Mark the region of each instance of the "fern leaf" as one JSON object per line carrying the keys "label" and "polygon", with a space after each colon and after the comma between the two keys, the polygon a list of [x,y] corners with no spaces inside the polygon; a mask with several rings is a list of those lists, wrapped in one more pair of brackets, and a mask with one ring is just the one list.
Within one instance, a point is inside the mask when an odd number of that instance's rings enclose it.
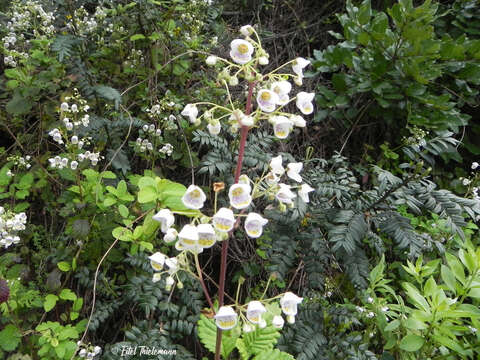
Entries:
{"label": "fern leaf", "polygon": [[51,49],[58,54],[58,58],[61,63],[64,59],[72,56],[74,46],[80,43],[80,40],[74,36],[69,34],[70,35],[58,35],[53,41],[51,45]]}
{"label": "fern leaf", "polygon": [[295,360],[295,358],[291,355],[285,352],[283,352],[277,349],[267,351],[259,354],[252,359],[255,360]]}
{"label": "fern leaf", "polygon": [[[199,339],[206,348],[213,353],[215,353],[217,328],[213,320],[201,315],[199,320],[197,324],[197,329]],[[224,359],[227,359],[229,355],[235,348],[238,336],[234,336],[232,332],[223,332],[221,348],[221,352]]]}
{"label": "fern leaf", "polygon": [[119,91],[111,87],[103,85],[98,85],[94,87],[94,91],[98,94],[97,95],[107,100],[114,101],[116,111],[117,110],[122,100]]}
{"label": "fern leaf", "polygon": [[280,335],[279,330],[272,326],[268,326],[264,328],[257,327],[253,332],[244,333],[243,337],[243,341],[248,352],[252,355],[260,354],[267,351],[272,350],[278,339]]}
{"label": "fern leaf", "polygon": [[328,235],[330,242],[334,243],[332,250],[336,252],[343,248],[349,255],[352,255],[357,247],[365,236],[368,230],[368,226],[365,221],[363,214],[358,214],[351,210],[341,210],[337,212],[333,222],[337,224],[330,229]]}

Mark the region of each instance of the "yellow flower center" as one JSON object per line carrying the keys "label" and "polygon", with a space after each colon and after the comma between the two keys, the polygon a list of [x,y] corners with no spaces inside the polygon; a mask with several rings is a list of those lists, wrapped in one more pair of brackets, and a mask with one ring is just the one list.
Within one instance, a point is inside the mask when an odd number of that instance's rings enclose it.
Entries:
{"label": "yellow flower center", "polygon": [[270,93],[265,91],[265,93],[264,91],[261,95],[261,99],[265,101],[267,101],[271,99],[271,97]]}
{"label": "yellow flower center", "polygon": [[243,193],[243,189],[241,188],[236,188],[238,189],[234,189],[232,192],[232,194],[234,197],[238,197],[241,196]]}
{"label": "yellow flower center", "polygon": [[153,269],[158,270],[162,270],[163,266],[158,263],[153,261],[152,259],[151,261],[151,265]]}
{"label": "yellow flower center", "polygon": [[199,190],[197,189],[196,189],[194,190],[190,193],[190,196],[193,198],[199,198],[201,195]]}
{"label": "yellow flower center", "polygon": [[238,45],[237,49],[241,54],[245,54],[248,53],[249,48],[247,47],[249,46],[243,43]]}

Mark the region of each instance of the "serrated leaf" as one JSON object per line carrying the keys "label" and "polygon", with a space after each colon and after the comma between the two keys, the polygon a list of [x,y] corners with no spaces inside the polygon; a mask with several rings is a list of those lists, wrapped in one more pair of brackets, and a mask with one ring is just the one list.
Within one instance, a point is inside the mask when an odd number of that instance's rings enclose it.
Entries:
{"label": "serrated leaf", "polygon": [[278,349],[274,349],[272,350],[260,353],[253,358],[253,360],[295,360],[295,359],[292,355],[285,352],[283,352]]}
{"label": "serrated leaf", "polygon": [[[198,336],[203,345],[210,351],[215,354],[217,328],[213,319],[209,319],[202,315],[201,316],[197,323],[198,329]],[[224,359],[227,359],[230,353],[235,349],[236,343],[238,336],[233,336],[233,333],[230,331],[224,331],[222,338],[222,355]]]}
{"label": "serrated leaf", "polygon": [[0,347],[5,351],[10,352],[15,350],[20,343],[22,335],[20,331],[12,324],[8,324],[0,333]]}

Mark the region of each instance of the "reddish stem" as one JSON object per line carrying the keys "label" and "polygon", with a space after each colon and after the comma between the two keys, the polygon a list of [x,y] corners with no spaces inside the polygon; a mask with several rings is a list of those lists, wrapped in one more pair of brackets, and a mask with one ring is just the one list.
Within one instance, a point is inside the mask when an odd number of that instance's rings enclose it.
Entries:
{"label": "reddish stem", "polygon": [[[219,284],[219,291],[218,295],[219,307],[223,306],[224,302],[225,283],[227,266],[227,258],[229,239],[228,238],[222,242],[220,275]],[[238,156],[234,179],[234,183],[238,183],[239,178],[241,173],[246,141],[249,129],[247,126],[241,126],[241,133]],[[250,82],[249,84],[245,114],[248,116],[251,113],[254,82]],[[221,353],[221,349],[222,329],[217,328],[216,346],[215,355],[215,360],[220,360]],[[233,234],[233,230],[229,233],[229,237]]]}

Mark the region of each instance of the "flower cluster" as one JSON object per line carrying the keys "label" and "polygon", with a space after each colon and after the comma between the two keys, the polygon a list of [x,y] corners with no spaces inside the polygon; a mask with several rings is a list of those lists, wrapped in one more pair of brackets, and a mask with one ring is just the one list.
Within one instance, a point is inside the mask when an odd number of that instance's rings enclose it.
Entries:
{"label": "flower cluster", "polygon": [[[253,300],[248,303],[246,310],[242,307],[239,309],[245,311],[245,315],[240,311],[240,313],[244,324],[242,328],[244,332],[250,332],[255,330],[255,326],[262,328],[266,327],[267,323],[263,316],[268,311],[261,301]],[[299,297],[291,292],[287,292],[281,297],[279,302],[283,314],[286,315],[287,321],[292,324],[295,323],[295,317],[297,313],[297,308],[304,298]],[[238,315],[231,306],[221,306],[214,317],[217,327],[222,330],[229,330],[235,327],[238,322]],[[270,324],[279,329],[283,328],[285,321],[281,315],[274,315]]]}
{"label": "flower cluster", "polygon": [[6,211],[1,205],[0,208],[0,246],[7,248],[13,244],[19,243],[20,237],[16,234],[20,231],[25,230],[25,226],[27,218],[26,214],[23,212],[17,214],[10,211]]}
{"label": "flower cluster", "polygon": [[89,359],[93,359],[97,356],[101,354],[102,350],[103,349],[99,346],[93,346],[85,344],[78,340],[77,345],[80,349],[78,352],[78,356],[82,358]]}
{"label": "flower cluster", "polygon": [[11,7],[11,13],[9,14],[9,20],[6,25],[7,34],[1,40],[5,53],[4,60],[5,66],[16,67],[19,59],[24,59],[28,57],[26,50],[30,40],[24,35],[32,33],[35,38],[40,39],[54,34],[55,30],[53,23],[55,19],[53,12],[47,12],[38,1],[29,0],[25,2],[21,1],[14,1]]}
{"label": "flower cluster", "polygon": [[80,95],[75,87],[73,96],[67,96],[60,105],[60,110],[61,126],[51,129],[48,134],[58,145],[65,145],[66,149],[69,152],[63,156],[58,155],[48,159],[50,167],[60,169],[68,167],[73,170],[77,169],[79,165],[85,161],[89,161],[92,166],[96,166],[101,157],[99,152],[84,150],[84,147],[91,144],[92,137],[80,137],[79,133],[82,128],[87,128],[90,123],[90,117],[89,113],[90,107],[84,99]]}
{"label": "flower cluster", "polygon": [[[313,102],[316,94],[300,91],[294,96],[291,95],[292,87],[291,79],[298,86],[302,86],[304,76],[303,71],[310,63],[310,61],[300,57],[283,65],[275,71],[264,75],[257,71],[257,65],[268,65],[268,55],[262,47],[257,34],[252,26],[246,25],[239,30],[245,38],[233,40],[230,45],[230,56],[233,62],[217,56],[211,55],[206,58],[207,65],[214,66],[220,63],[223,68],[219,73],[217,80],[227,86],[238,86],[240,76],[255,86],[252,90],[256,100],[256,109],[250,114],[245,114],[239,109],[235,108],[230,98],[230,108],[209,103],[187,104],[181,114],[189,119],[192,124],[199,125],[205,120],[209,131],[213,136],[219,134],[222,128],[221,119],[230,126],[230,131],[235,132],[242,126],[252,127],[265,120],[272,124],[274,133],[277,138],[286,139],[294,127],[306,127],[306,121],[302,115],[309,115],[313,113],[314,109]],[[294,102],[301,115],[283,112],[283,108]],[[208,109],[200,116],[197,105],[209,105]],[[283,73],[277,73],[287,65],[291,65],[291,72]],[[258,40],[252,39],[253,34]]]}
{"label": "flower cluster", "polygon": [[7,161],[9,161],[13,162],[13,165],[18,167],[20,168],[29,169],[31,166],[32,165],[28,162],[31,160],[31,156],[29,155],[22,157],[17,155],[13,155],[8,157],[7,156]]}
{"label": "flower cluster", "polygon": [[88,12],[83,6],[76,9],[73,15],[69,17],[69,21],[67,23],[67,27],[78,35],[83,36],[87,36],[95,31],[103,22],[107,15],[107,9],[102,7],[97,7],[95,12],[92,16]]}

